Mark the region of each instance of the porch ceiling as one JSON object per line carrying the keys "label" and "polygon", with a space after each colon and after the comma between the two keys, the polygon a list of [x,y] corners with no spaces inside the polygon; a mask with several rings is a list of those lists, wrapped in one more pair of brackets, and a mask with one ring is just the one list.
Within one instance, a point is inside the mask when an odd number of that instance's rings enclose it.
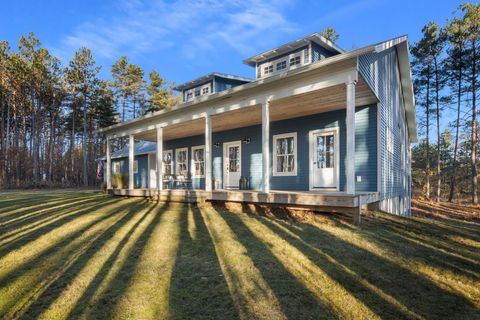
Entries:
{"label": "porch ceiling", "polygon": [[[275,121],[304,116],[318,113],[344,109],[346,104],[346,86],[342,84],[310,92],[272,101],[270,105],[270,115],[271,121]],[[253,125],[261,124],[261,105],[254,106],[233,111],[212,115],[212,132],[218,132]],[[205,120],[202,118],[165,127],[163,133],[163,137],[164,141],[180,138],[205,134]],[[378,103],[378,99],[371,90],[360,75],[356,87],[356,106],[361,106]],[[150,130],[135,135],[136,139],[152,141],[156,141],[156,130]]]}

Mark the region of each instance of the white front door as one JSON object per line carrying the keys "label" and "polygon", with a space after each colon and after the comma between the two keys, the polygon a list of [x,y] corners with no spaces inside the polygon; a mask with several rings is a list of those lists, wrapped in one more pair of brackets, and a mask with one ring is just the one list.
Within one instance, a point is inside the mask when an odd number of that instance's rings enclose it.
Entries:
{"label": "white front door", "polygon": [[237,189],[239,188],[239,182],[241,175],[241,141],[232,142],[224,143],[224,151],[223,149],[224,157],[224,178],[223,185],[226,189],[230,188]]}
{"label": "white front door", "polygon": [[312,189],[338,189],[339,169],[338,153],[339,147],[338,128],[332,129],[317,130],[310,132],[310,184]]}

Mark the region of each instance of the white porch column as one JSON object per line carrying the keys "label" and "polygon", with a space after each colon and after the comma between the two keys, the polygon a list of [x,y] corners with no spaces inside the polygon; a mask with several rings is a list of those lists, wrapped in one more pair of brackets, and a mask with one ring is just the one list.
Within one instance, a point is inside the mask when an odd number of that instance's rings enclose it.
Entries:
{"label": "white porch column", "polygon": [[346,83],[346,186],[345,190],[347,194],[355,194],[355,93],[356,81],[350,81]]}
{"label": "white porch column", "polygon": [[134,188],[134,135],[129,135],[129,159],[128,157],[129,165],[129,190],[133,190]]}
{"label": "white porch column", "polygon": [[107,190],[112,189],[111,172],[111,142],[109,137],[107,135],[106,140],[106,174],[105,172],[107,186]]}
{"label": "white porch column", "polygon": [[212,191],[212,121],[210,115],[206,115],[205,120],[205,191],[209,192]]}
{"label": "white porch column", "polygon": [[266,193],[270,192],[270,147],[269,149],[270,141],[269,137],[270,133],[270,112],[269,107],[270,103],[270,99],[267,99],[262,105],[262,168],[263,182],[262,191]]}
{"label": "white porch column", "polygon": [[157,127],[156,130],[157,135],[156,140],[156,172],[157,188],[159,195],[161,190],[163,190],[163,128],[161,127]]}

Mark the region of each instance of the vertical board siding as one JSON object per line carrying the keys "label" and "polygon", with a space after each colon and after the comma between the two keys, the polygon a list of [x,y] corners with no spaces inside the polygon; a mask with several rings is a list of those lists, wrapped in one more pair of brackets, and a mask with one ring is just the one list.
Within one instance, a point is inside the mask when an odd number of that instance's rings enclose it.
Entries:
{"label": "vertical board siding", "polygon": [[[379,154],[379,190],[383,199],[379,204],[381,210],[400,215],[410,215],[410,197],[411,193],[410,186],[410,150],[408,141],[404,107],[403,102],[396,50],[392,48],[378,53],[370,53],[359,57],[358,64],[360,73],[379,98],[378,124]],[[388,150],[387,146],[390,135],[393,143],[392,152]]]}
{"label": "vertical board siding", "polygon": [[[148,173],[148,155],[138,155],[133,158],[138,161],[138,173],[134,175],[134,188],[149,188]],[[119,158],[113,159],[112,158],[111,175],[113,179],[113,171],[114,163],[120,163],[120,173],[128,177],[128,157]]]}
{"label": "vertical board siding", "polygon": [[312,62],[315,62],[334,55],[337,54],[337,53],[330,51],[314,42],[311,43],[312,47]]}

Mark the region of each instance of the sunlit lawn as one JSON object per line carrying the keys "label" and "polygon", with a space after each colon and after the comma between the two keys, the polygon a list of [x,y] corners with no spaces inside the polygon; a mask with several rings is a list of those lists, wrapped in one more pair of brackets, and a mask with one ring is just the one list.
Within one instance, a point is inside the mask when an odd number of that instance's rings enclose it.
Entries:
{"label": "sunlit lawn", "polygon": [[366,218],[361,227],[352,226],[349,219],[338,215],[303,215],[300,223],[294,219],[280,219],[254,214],[249,207],[240,208],[168,204],[85,193],[37,193],[0,193],[0,318],[87,319],[166,319],[232,319],[306,319],[339,318],[347,319],[410,318],[480,319],[480,223],[462,222],[458,220],[404,219],[378,213]]}

